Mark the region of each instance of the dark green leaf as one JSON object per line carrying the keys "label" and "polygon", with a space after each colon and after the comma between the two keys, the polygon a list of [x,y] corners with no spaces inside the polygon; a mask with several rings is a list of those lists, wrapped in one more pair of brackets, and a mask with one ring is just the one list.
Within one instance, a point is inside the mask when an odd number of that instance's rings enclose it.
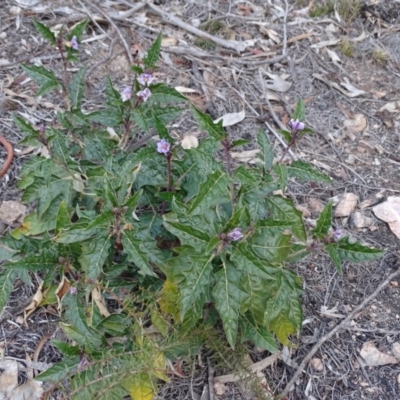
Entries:
{"label": "dark green leaf", "polygon": [[162,37],[162,33],[160,32],[157,38],[150,48],[147,53],[147,57],[143,58],[143,62],[145,67],[145,69],[150,69],[154,68],[159,59],[161,47]]}
{"label": "dark green leaf", "polygon": [[261,259],[254,254],[249,246],[245,243],[241,243],[234,245],[231,254],[231,260],[236,266],[237,269],[247,274],[261,278],[267,280],[273,280],[277,269],[269,261]]}
{"label": "dark green leaf", "polygon": [[163,83],[158,83],[150,86],[149,88],[152,94],[146,104],[153,105],[155,103],[163,105],[167,103],[188,101],[189,100],[185,97],[175,89],[169,87]]}
{"label": "dark green leaf", "polygon": [[29,255],[21,259],[17,260],[11,260],[5,264],[5,268],[9,269],[18,270],[26,270],[35,272],[42,270],[51,270],[56,268],[59,262],[57,253],[55,249],[48,250],[44,250],[42,254],[38,255]]}
{"label": "dark green leaf", "polygon": [[216,308],[220,315],[227,339],[232,348],[235,348],[238,325],[238,320],[240,304],[243,298],[246,294],[240,289],[240,274],[235,265],[226,260],[224,260],[222,269],[215,275],[216,282],[212,293],[216,302]]}
{"label": "dark green leaf", "polygon": [[110,236],[95,237],[97,238],[94,240],[89,240],[82,243],[82,253],[79,259],[82,269],[85,273],[87,279],[91,279],[93,282],[97,281],[102,272],[104,263],[105,263],[109,254],[109,250],[111,246],[111,240]]}
{"label": "dark green leaf", "polygon": [[203,113],[192,105],[191,107],[193,114],[199,125],[200,129],[202,129],[209,133],[210,136],[218,140],[222,140],[226,138],[227,134],[224,129],[222,125],[222,119],[219,123],[214,123],[210,115]]}
{"label": "dark green leaf", "polygon": [[[212,262],[214,255],[207,257],[194,255],[186,258],[187,264],[182,266],[182,272],[185,277],[184,285],[180,286],[181,294],[181,320],[184,320],[185,314],[194,312],[194,309],[202,309],[205,299],[205,293],[209,290],[212,267]],[[196,307],[192,306],[196,305]]]}
{"label": "dark green leaf", "polygon": [[280,163],[276,163],[273,167],[273,169],[274,173],[278,176],[278,180],[276,182],[279,188],[283,192],[285,192],[287,184],[288,176],[288,167],[284,164]]}
{"label": "dark green leaf", "polygon": [[290,242],[291,238],[291,234],[284,234],[283,232],[291,226],[285,221],[278,221],[268,220],[266,221],[262,221],[262,225],[257,226],[257,232],[250,238],[249,243],[252,249],[257,256],[270,261],[279,263],[285,261],[289,255],[291,247]]}
{"label": "dark green leaf", "polygon": [[40,132],[32,127],[32,125],[27,122],[22,118],[14,115],[13,120],[14,118],[14,122],[19,130],[24,136],[24,139],[19,143],[25,145],[41,146],[42,144],[39,139],[40,139]]}
{"label": "dark green leaf", "polygon": [[239,139],[234,141],[231,143],[231,148],[233,148],[249,144],[251,142],[248,140],[243,139]]}
{"label": "dark green leaf", "polygon": [[268,138],[267,133],[260,129],[257,135],[257,139],[258,145],[261,151],[260,155],[264,163],[264,169],[267,171],[271,169],[273,164],[274,154],[272,147]]}
{"label": "dark green leaf", "polygon": [[278,351],[278,346],[275,339],[271,333],[263,326],[258,325],[250,313],[245,313],[247,314],[241,316],[239,320],[242,334],[241,336],[242,342],[250,340],[254,343],[257,348],[259,348],[270,351],[272,353]]}
{"label": "dark green leaf", "polygon": [[286,269],[281,269],[276,272],[275,277],[276,280],[273,288],[271,288],[273,292],[271,298],[267,303],[267,309],[265,314],[266,318],[266,322],[269,330],[274,332],[280,342],[287,346],[291,345],[288,339],[289,335],[294,334],[300,329],[302,322],[302,311],[299,296],[301,289],[298,283],[293,278],[293,272]]}
{"label": "dark green leaf", "polygon": [[142,244],[142,240],[135,237],[132,231],[124,230],[122,238],[122,242],[124,250],[128,257],[128,261],[134,263],[140,270],[143,275],[155,276],[155,275],[149,262],[149,254],[144,249]]}
{"label": "dark green leaf", "polygon": [[46,26],[38,21],[34,20],[32,21],[37,31],[41,34],[43,38],[49,41],[53,45],[55,45],[56,42],[56,38],[54,33]]}
{"label": "dark green leaf", "polygon": [[305,113],[305,107],[304,103],[302,99],[299,99],[297,103],[293,114],[292,117],[293,120],[305,121],[306,116]]}
{"label": "dark green leaf", "polygon": [[228,187],[230,180],[228,175],[222,172],[217,171],[207,176],[208,177],[206,181],[200,185],[198,194],[191,200],[189,208],[189,214],[193,215],[200,214],[204,212],[208,209],[219,204],[226,203],[230,201],[229,191]]}
{"label": "dark green leaf", "polygon": [[280,196],[271,196],[265,199],[267,206],[270,210],[272,219],[277,220],[289,222],[292,226],[292,233],[299,239],[305,241],[307,239],[305,230],[302,218],[302,213],[294,207],[292,200],[284,198]]}
{"label": "dark green leaf", "polygon": [[157,113],[153,110],[153,118],[158,135],[161,139],[164,139],[171,143],[173,143],[173,140],[169,134],[167,127],[165,125],[162,120],[158,117]]}
{"label": "dark green leaf", "polygon": [[68,210],[65,201],[61,201],[58,212],[57,217],[55,233],[58,234],[61,230],[63,228],[70,224],[70,218]]}
{"label": "dark green leaf", "polygon": [[89,21],[90,20],[86,19],[76,25],[74,27],[71,31],[68,36],[67,36],[69,40],[72,39],[73,36],[76,36],[78,40],[79,39],[80,39],[83,34],[86,27]]}
{"label": "dark green leaf", "polygon": [[37,83],[41,86],[36,96],[42,95],[48,91],[56,87],[60,86],[58,79],[52,71],[48,70],[42,66],[37,66],[31,65],[29,66],[25,65],[21,65],[22,68],[27,75]]}
{"label": "dark green leaf", "polygon": [[61,351],[63,355],[68,357],[71,358],[79,355],[80,354],[80,350],[79,346],[73,346],[60,340],[54,339],[53,338],[52,343],[52,344]]}
{"label": "dark green leaf", "polygon": [[320,172],[314,168],[308,163],[304,162],[300,160],[295,160],[297,161],[292,162],[288,169],[289,176],[293,177],[297,177],[301,182],[312,181],[316,181],[330,183],[332,178]]}
{"label": "dark green leaf", "polygon": [[16,271],[12,269],[8,270],[9,269],[5,269],[1,274],[0,272],[0,310],[3,310],[13,289],[14,280],[15,280],[18,275],[17,271]]}
{"label": "dark green leaf", "polygon": [[376,249],[371,248],[367,246],[360,245],[358,242],[352,243],[349,242],[349,237],[345,237],[336,243],[327,245],[326,250],[333,260],[340,271],[341,264],[344,260],[348,260],[355,263],[370,260],[374,260],[379,258],[384,255],[384,251]]}
{"label": "dark green leaf", "polygon": [[338,271],[340,272],[342,267],[342,260],[340,256],[340,253],[338,249],[338,244],[336,243],[332,244],[330,244],[325,246],[325,250],[326,250],[328,254],[331,258],[335,265]]}
{"label": "dark green leaf", "polygon": [[101,110],[99,111],[95,111],[87,115],[87,120],[94,123],[98,123],[104,126],[109,127],[119,126],[122,122],[122,113],[116,112],[116,110]]}
{"label": "dark green leaf", "polygon": [[332,201],[331,201],[327,203],[327,204],[324,208],[319,217],[317,221],[315,229],[312,230],[313,237],[316,238],[322,239],[326,237],[331,227],[332,223]]}
{"label": "dark green leaf", "polygon": [[292,139],[291,133],[286,130],[280,129],[278,129],[278,131],[284,138],[288,143],[291,143]]}
{"label": "dark green leaf", "polygon": [[74,359],[67,358],[60,362],[55,364],[45,371],[35,377],[35,380],[49,382],[47,383],[58,384],[67,378],[72,376],[76,371],[80,360],[79,357],[72,358]]}
{"label": "dark green leaf", "polygon": [[84,66],[78,70],[73,76],[69,85],[68,85],[72,108],[77,109],[81,107],[82,100],[84,92],[85,86],[85,77],[87,69],[87,66]]}
{"label": "dark green leaf", "polygon": [[130,68],[135,72],[138,74],[142,74],[144,72],[143,69],[144,68],[140,68],[142,67],[136,65],[132,65]]}

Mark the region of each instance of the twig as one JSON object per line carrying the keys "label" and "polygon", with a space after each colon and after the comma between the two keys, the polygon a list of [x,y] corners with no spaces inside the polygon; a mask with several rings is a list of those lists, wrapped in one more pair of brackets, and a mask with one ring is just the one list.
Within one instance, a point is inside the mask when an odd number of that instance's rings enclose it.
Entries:
{"label": "twig", "polygon": [[114,38],[111,42],[108,55],[104,58],[95,64],[93,65],[87,70],[86,75],[88,77],[92,76],[91,75],[97,68],[106,63],[112,58],[113,54],[114,46],[116,41]]}
{"label": "twig", "polygon": [[214,400],[214,379],[213,377],[215,372],[215,368],[212,365],[210,358],[207,358],[208,372],[208,384],[209,396],[209,400]]}
{"label": "twig", "polygon": [[146,5],[159,15],[166,21],[183,29],[199,37],[210,40],[222,47],[235,50],[238,54],[242,52],[247,48],[245,44],[237,41],[231,40],[227,40],[211,35],[184,22],[180,19],[164,11],[157,6],[148,2]]}
{"label": "twig", "polygon": [[99,7],[97,6],[92,2],[88,0],[84,0],[88,5],[89,6],[93,7],[96,11],[103,15],[106,20],[107,20],[117,33],[120,38],[124,48],[130,64],[133,64],[133,59],[128,45],[122,33],[109,15]]}
{"label": "twig", "polygon": [[[280,357],[281,353],[280,351],[274,353],[270,356],[264,359],[249,366],[249,370],[253,373],[257,373],[257,372],[261,371],[267,367],[272,364]],[[227,375],[219,376],[214,378],[214,382],[227,383],[240,381],[244,377],[236,374],[229,374]]]}
{"label": "twig", "polygon": [[400,269],[396,269],[398,270],[389,275],[387,279],[380,284],[373,293],[362,301],[344,320],[337,325],[329,332],[318,340],[318,341],[313,347],[301,363],[293,376],[287,384],[283,391],[276,397],[279,399],[286,397],[286,396],[292,388],[305,368],[308,363],[323,344],[327,341],[342,329],[346,329],[346,326],[355,315],[359,312],[372,300],[398,275],[400,274]]}

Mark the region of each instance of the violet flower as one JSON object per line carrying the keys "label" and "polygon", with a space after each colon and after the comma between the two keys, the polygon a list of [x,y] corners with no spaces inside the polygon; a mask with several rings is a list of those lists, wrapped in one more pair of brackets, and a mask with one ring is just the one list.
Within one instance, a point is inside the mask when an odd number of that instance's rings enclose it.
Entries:
{"label": "violet flower", "polygon": [[243,238],[243,235],[240,229],[241,228],[235,228],[227,234],[228,238],[232,241],[237,241]]}
{"label": "violet flower", "polygon": [[146,88],[138,92],[137,93],[136,95],[144,102],[146,102],[151,95],[151,93],[150,89],[146,87]]}
{"label": "violet flower", "polygon": [[289,123],[289,127],[294,131],[300,131],[304,129],[305,128],[305,124],[297,119],[295,120],[291,119]]}
{"label": "violet flower", "polygon": [[75,36],[73,36],[70,42],[71,42],[71,46],[74,50],[78,50],[79,49],[78,40],[77,42],[77,37]]}
{"label": "violet flower", "polygon": [[132,92],[130,87],[126,87],[122,92],[121,95],[122,101],[125,102],[131,99],[132,95]]}
{"label": "violet flower", "polygon": [[154,78],[151,74],[147,73],[142,73],[137,79],[140,84],[144,86],[151,84],[154,79]]}
{"label": "violet flower", "polygon": [[157,151],[162,154],[166,154],[170,151],[170,147],[171,147],[169,142],[164,139],[161,139],[157,144]]}

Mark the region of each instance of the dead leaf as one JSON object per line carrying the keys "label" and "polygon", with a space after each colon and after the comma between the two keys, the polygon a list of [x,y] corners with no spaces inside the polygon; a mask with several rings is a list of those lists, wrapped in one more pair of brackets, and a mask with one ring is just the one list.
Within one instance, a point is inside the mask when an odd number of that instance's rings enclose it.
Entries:
{"label": "dead leaf", "polygon": [[287,82],[284,78],[286,77],[280,77],[276,75],[268,73],[267,74],[270,79],[267,79],[262,83],[268,91],[269,90],[280,92],[286,92],[291,88],[292,84],[291,82]]}
{"label": "dead leaf", "polygon": [[392,232],[400,239],[400,197],[393,196],[389,196],[386,201],[377,205],[372,209],[376,217],[388,223],[389,226]]}
{"label": "dead leaf", "polygon": [[245,116],[245,112],[243,109],[243,111],[231,113],[228,113],[212,122],[217,123],[222,120],[223,121],[222,125],[223,127],[230,126],[234,125],[244,120]]}
{"label": "dead leaf", "polygon": [[317,79],[325,83],[326,85],[331,87],[337,90],[346,96],[351,98],[354,97],[360,96],[362,94],[367,93],[363,91],[356,88],[349,83],[347,82],[341,82],[341,85],[349,89],[347,90],[343,89],[340,85],[335,82],[333,82],[327,77],[321,74],[315,73],[313,73],[312,76]]}
{"label": "dead leaf", "polygon": [[16,360],[5,360],[0,362],[0,369],[5,370],[0,376],[0,400],[40,400],[43,393],[42,382],[38,382],[31,379],[28,379],[25,383],[18,387],[18,370],[20,367]]}
{"label": "dead leaf", "polygon": [[337,45],[341,40],[341,38],[334,38],[336,39],[331,39],[327,41],[321,41],[317,43],[310,46],[310,48],[322,48],[324,47]]}
{"label": "dead leaf", "polygon": [[104,298],[97,287],[94,287],[92,291],[92,298],[95,302],[97,306],[99,309],[101,315],[105,317],[107,317],[111,315],[107,308]]}
{"label": "dead leaf", "polygon": [[344,193],[341,197],[335,209],[334,214],[335,217],[348,217],[355,209],[357,204],[358,198],[358,196],[353,193]]}
{"label": "dead leaf", "polygon": [[353,118],[345,120],[344,125],[347,129],[349,133],[358,133],[364,131],[367,126],[367,121],[366,117],[362,114],[355,114]]}
{"label": "dead leaf", "polygon": [[43,294],[43,281],[39,286],[31,302],[24,310],[24,321],[26,325],[27,323],[27,319],[37,308],[43,299],[44,295]]}
{"label": "dead leaf", "polygon": [[379,109],[380,113],[381,112],[385,110],[389,112],[399,112],[400,110],[400,100],[396,101],[394,101],[386,103],[386,104]]}
{"label": "dead leaf", "polygon": [[326,50],[333,63],[336,63],[334,64],[341,62],[340,58],[337,54],[337,53],[331,50],[327,49]]}
{"label": "dead leaf", "polygon": [[369,341],[364,343],[360,352],[360,355],[365,363],[369,366],[380,366],[390,364],[395,364],[399,362],[396,358],[390,355],[381,352],[377,349],[372,341]]}
{"label": "dead leaf", "polygon": [[196,136],[192,135],[186,135],[181,142],[181,145],[183,149],[188,149],[197,148],[199,144],[199,142]]}
{"label": "dead leaf", "polygon": [[180,93],[182,94],[189,93],[197,93],[199,92],[195,89],[185,87],[181,86],[176,86],[175,89],[176,90]]}
{"label": "dead leaf", "polygon": [[254,149],[256,150],[249,150],[241,152],[231,152],[231,157],[236,160],[240,162],[253,164],[262,161],[256,157],[256,154],[258,154],[260,150],[258,149]]}
{"label": "dead leaf", "polygon": [[166,48],[164,47],[169,47],[177,45],[178,41],[176,38],[170,37],[166,37],[164,38],[163,38],[161,43],[161,47]]}
{"label": "dead leaf", "polygon": [[63,276],[55,292],[56,298],[57,296],[58,307],[58,311],[61,312],[62,308],[62,301],[64,297],[68,292],[70,288],[70,281],[64,276]]}

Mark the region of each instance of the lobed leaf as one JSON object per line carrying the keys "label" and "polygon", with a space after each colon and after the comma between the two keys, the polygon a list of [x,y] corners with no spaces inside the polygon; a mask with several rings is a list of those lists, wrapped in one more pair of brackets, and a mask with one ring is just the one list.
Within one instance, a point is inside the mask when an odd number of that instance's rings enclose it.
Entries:
{"label": "lobed leaf", "polygon": [[316,226],[312,231],[313,237],[315,238],[322,239],[326,237],[331,227],[332,223],[332,208],[333,202],[331,201],[327,203],[327,204],[324,208],[319,217],[317,221]]}
{"label": "lobed leaf", "polygon": [[143,58],[143,61],[145,69],[150,69],[154,68],[159,59],[161,47],[162,39],[162,33],[160,32],[155,41],[150,48],[147,53],[147,56]]}
{"label": "lobed leaf", "polygon": [[259,147],[261,151],[259,155],[264,163],[264,169],[267,171],[271,169],[273,164],[274,154],[274,152],[267,135],[262,129],[259,129],[257,136],[257,142]]}
{"label": "lobed leaf", "polygon": [[53,45],[55,45],[56,41],[56,38],[54,33],[48,27],[36,20],[34,20],[32,21],[37,31],[41,34],[43,38],[47,40]]}
{"label": "lobed leaf", "polygon": [[52,71],[48,70],[42,66],[29,65],[21,65],[22,68],[27,75],[37,83],[38,83],[41,87],[36,95],[39,96],[44,94],[52,89],[60,86],[58,79]]}

